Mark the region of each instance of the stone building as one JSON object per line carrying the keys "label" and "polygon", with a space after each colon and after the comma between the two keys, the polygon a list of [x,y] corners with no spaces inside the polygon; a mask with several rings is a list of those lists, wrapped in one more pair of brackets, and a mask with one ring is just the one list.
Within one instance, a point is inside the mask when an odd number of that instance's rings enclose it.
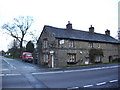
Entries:
{"label": "stone building", "polygon": [[76,30],[72,28],[72,25],[69,21],[65,29],[61,28],[54,27],[45,25],[41,34],[39,38],[37,43],[38,59],[38,63],[44,65],[46,65],[50,67],[60,67],[62,66],[74,64],[79,65],[103,62],[103,63],[108,62],[113,62],[111,61],[119,57],[119,51],[118,47],[120,46],[120,43],[114,38],[110,36],[110,30],[106,30],[104,34],[95,33],[94,31],[94,27],[90,26],[89,31]]}

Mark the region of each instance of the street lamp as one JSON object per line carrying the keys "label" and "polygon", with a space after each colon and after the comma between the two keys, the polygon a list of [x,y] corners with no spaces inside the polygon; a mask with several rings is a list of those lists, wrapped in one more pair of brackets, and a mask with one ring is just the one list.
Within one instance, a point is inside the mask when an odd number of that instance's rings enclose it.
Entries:
{"label": "street lamp", "polygon": [[51,49],[50,53],[52,60],[52,68],[54,68],[54,55],[53,57],[54,51],[52,50]]}

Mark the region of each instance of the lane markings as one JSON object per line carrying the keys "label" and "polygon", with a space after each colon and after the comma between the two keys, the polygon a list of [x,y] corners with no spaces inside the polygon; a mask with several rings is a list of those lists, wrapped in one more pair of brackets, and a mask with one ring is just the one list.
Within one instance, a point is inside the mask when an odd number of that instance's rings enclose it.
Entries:
{"label": "lane markings", "polygon": [[0,71],[8,71],[10,69],[1,69]]}
{"label": "lane markings", "polygon": [[104,67],[92,68],[87,69],[75,70],[67,70],[63,72],[72,72],[83,71],[87,71],[100,70],[105,69],[116,68],[120,67],[120,66],[112,66],[108,67]]}
{"label": "lane markings", "polygon": [[63,73],[65,71],[58,71],[54,72],[44,72],[34,73],[31,74],[35,75],[44,74],[52,74],[59,73]]}
{"label": "lane markings", "polygon": [[86,85],[82,87],[92,87],[94,85],[90,84],[92,85]]}
{"label": "lane markings", "polygon": [[110,67],[104,67],[94,68],[84,69],[76,70],[72,70],[60,71],[55,71],[43,72],[33,73],[31,73],[35,75],[42,74],[49,74],[62,73],[75,72],[83,71],[87,71],[100,70],[105,69],[116,68],[120,67],[120,66],[112,66]]}
{"label": "lane markings", "polygon": [[2,69],[2,71],[5,71],[10,69]]}
{"label": "lane markings", "polygon": [[108,81],[112,83],[113,82],[117,82],[119,80],[110,80],[112,81]]}
{"label": "lane markings", "polygon": [[[108,82],[103,82],[95,84],[97,85],[100,86],[98,85],[103,85],[107,83]],[[89,85],[82,86],[85,87],[90,87],[95,86],[91,84]],[[110,80],[112,81],[107,81],[111,83],[113,82],[117,82],[119,80]]]}
{"label": "lane markings", "polygon": [[95,85],[102,85],[107,83],[105,82],[101,82],[103,83],[98,83]]}
{"label": "lane markings", "polygon": [[67,90],[72,90],[73,89],[74,90],[75,88],[75,90],[80,88],[78,87],[70,87],[72,88],[67,88]]}
{"label": "lane markings", "polygon": [[13,76],[20,75],[22,74],[6,74],[6,76]]}
{"label": "lane markings", "polygon": [[22,74],[0,74],[0,76],[15,76],[20,75]]}
{"label": "lane markings", "polygon": [[17,68],[15,67],[6,60],[4,60],[8,65],[11,65],[9,66],[15,69]]}
{"label": "lane markings", "polygon": [[4,74],[0,74],[0,76],[4,76]]}
{"label": "lane markings", "polygon": [[[96,85],[97,85],[100,86],[98,85],[103,85],[108,83],[117,82],[119,80],[116,79],[114,80],[113,80],[106,82],[97,83]],[[83,86],[85,88],[95,86],[95,85],[90,84],[91,85],[87,85]]]}
{"label": "lane markings", "polygon": [[[116,82],[119,80],[111,80],[111,81],[98,83],[95,85],[99,85],[97,86],[102,85],[109,83]],[[82,86],[85,88],[95,86],[91,84],[89,85]]]}

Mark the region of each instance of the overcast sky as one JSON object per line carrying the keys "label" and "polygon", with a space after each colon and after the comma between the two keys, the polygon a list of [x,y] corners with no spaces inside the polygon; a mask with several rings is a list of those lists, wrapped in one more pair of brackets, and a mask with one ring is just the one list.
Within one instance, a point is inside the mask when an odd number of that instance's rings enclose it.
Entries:
{"label": "overcast sky", "polygon": [[[93,25],[95,29],[95,32],[104,34],[105,30],[108,29],[111,31],[111,36],[114,36],[112,37],[117,38],[118,22],[118,1],[120,1],[120,0],[0,0],[0,26],[7,22],[9,22],[14,18],[20,16],[33,16],[34,20],[34,22],[31,28],[31,30],[37,30],[38,33],[36,34],[38,35],[40,34],[42,30],[44,25],[48,25],[57,27],[61,28],[65,28],[68,21],[69,21],[73,24],[73,28],[75,29],[87,31],[91,24],[92,25]],[[0,42],[1,40],[0,46],[0,50],[5,50],[5,52],[8,48],[8,46],[12,39],[11,37],[2,33],[2,31],[0,31]]]}

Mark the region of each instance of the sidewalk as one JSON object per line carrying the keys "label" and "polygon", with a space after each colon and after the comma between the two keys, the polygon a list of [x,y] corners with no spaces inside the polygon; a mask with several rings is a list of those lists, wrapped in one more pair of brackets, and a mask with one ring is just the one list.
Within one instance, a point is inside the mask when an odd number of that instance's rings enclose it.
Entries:
{"label": "sidewalk", "polygon": [[72,70],[85,69],[94,68],[105,67],[116,66],[120,65],[120,63],[114,63],[112,64],[104,64],[94,65],[86,66],[72,67],[58,68],[50,68],[43,66],[39,66],[40,68],[46,71],[59,71]]}

